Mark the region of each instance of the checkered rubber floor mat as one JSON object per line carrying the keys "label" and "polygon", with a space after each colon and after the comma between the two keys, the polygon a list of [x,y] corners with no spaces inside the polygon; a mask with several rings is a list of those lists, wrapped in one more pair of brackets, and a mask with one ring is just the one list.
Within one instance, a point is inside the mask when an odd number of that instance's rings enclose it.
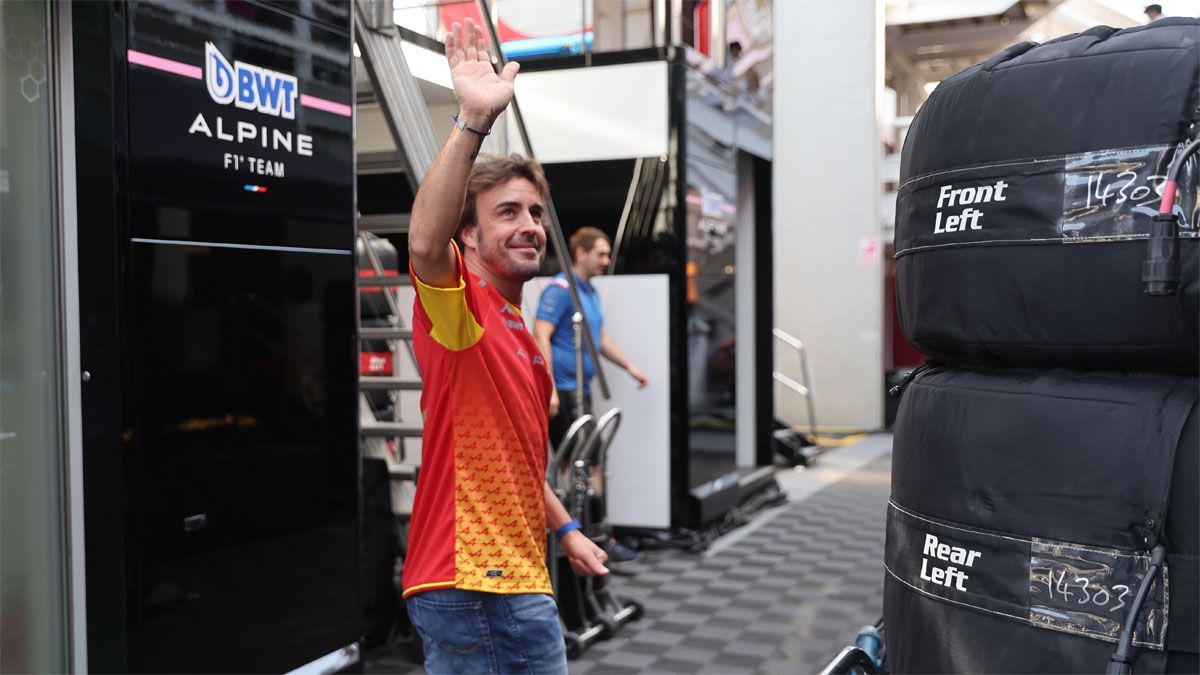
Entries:
{"label": "checkered rubber floor mat", "polygon": [[[852,640],[862,626],[875,623],[882,614],[884,517],[889,490],[890,453],[852,472],[808,498],[782,506],[769,523],[709,557],[673,551],[649,552],[635,576],[614,578],[614,586],[620,594],[641,600],[646,609],[644,617],[621,628],[613,638],[595,643],[579,658],[570,662],[570,673],[777,673],[790,675],[817,672]],[[420,668],[391,654],[368,661],[366,673],[420,672]]]}
{"label": "checkered rubber floor mat", "polygon": [[873,624],[882,614],[884,523],[890,473],[890,455],[872,463],[803,501],[785,505],[767,526],[711,557],[698,557],[679,552],[651,554],[636,577],[617,577],[618,592],[641,600],[647,609],[643,618],[622,628],[612,639],[596,643],[569,666],[572,673],[816,673],[867,624]]}

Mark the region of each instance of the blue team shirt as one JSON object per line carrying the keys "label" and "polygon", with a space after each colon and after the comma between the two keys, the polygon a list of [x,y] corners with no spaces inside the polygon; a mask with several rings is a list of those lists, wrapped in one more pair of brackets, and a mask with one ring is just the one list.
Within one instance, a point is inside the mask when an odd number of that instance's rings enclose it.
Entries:
{"label": "blue team shirt", "polygon": [[[572,319],[573,309],[568,282],[564,274],[560,273],[553,278],[542,294],[535,319],[548,321],[555,325],[555,330],[551,337],[551,352],[555,387],[560,391],[572,391],[576,390],[574,342]],[[585,314],[591,328],[596,348],[599,353],[603,319],[599,295],[594,286],[582,280],[576,275],[575,279]],[[583,354],[584,374],[584,392],[590,394],[590,382],[595,373],[595,368],[586,349]]]}

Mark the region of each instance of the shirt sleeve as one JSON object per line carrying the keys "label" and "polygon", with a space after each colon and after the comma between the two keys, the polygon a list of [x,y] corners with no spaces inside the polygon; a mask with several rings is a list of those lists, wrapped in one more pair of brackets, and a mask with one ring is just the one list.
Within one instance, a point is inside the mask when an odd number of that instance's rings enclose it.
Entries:
{"label": "shirt sleeve", "polygon": [[430,321],[431,326],[430,337],[440,345],[451,351],[460,351],[473,347],[483,336],[483,327],[475,314],[471,309],[467,295],[468,291],[463,272],[465,265],[457,245],[453,243],[459,275],[458,285],[447,288],[441,288],[428,285],[420,279],[410,265],[409,271],[417,293],[417,299]]}
{"label": "shirt sleeve", "polygon": [[536,319],[548,321],[557,326],[561,324],[562,320],[570,314],[572,306],[566,280],[555,278],[547,286],[544,290],[539,301]]}

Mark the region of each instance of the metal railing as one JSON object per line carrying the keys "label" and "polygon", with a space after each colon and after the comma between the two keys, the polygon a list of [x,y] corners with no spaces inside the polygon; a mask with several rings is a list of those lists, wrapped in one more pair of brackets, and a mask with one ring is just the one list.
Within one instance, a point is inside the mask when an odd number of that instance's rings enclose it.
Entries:
{"label": "metal railing", "polygon": [[802,373],[803,384],[800,383],[778,370],[773,371],[772,375],[774,379],[804,398],[807,406],[810,430],[814,443],[817,432],[817,427],[808,359],[806,350],[802,341],[777,327],[771,331],[774,337],[795,350],[798,354]]}

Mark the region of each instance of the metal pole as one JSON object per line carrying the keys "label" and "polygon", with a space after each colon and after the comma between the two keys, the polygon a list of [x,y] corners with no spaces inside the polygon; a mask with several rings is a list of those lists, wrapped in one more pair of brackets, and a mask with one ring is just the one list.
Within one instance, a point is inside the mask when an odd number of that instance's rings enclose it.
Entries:
{"label": "metal pole", "polygon": [[395,29],[393,14],[393,4],[392,0],[369,0],[370,10],[369,18],[371,29],[382,32],[389,32]]}
{"label": "metal pole", "polygon": [[666,4],[667,0],[650,0],[653,4],[652,9],[652,37],[654,47],[660,47],[670,44],[669,39],[665,39],[667,22],[667,11]]}
{"label": "metal pole", "polygon": [[709,3],[709,24],[708,28],[709,50],[710,59],[716,67],[721,68],[729,67],[731,73],[733,64],[729,63],[726,48],[727,37],[725,28],[726,24],[725,2],[718,1]]}
{"label": "metal pole", "polygon": [[772,329],[772,335],[797,351],[802,369],[804,394],[808,411],[811,434],[815,437],[817,433],[817,424],[815,416],[815,410],[806,349],[801,341],[778,327]]}
{"label": "metal pole", "polygon": [[683,0],[671,0],[670,17],[670,41],[668,46],[672,46],[683,43],[682,28]]}
{"label": "metal pole", "polygon": [[635,196],[637,195],[640,184],[642,167],[645,162],[642,158],[634,162],[634,171],[630,186],[620,219],[617,233],[612,245],[611,259],[607,274],[612,275],[615,269],[620,246],[629,220]]}
{"label": "metal pole", "polygon": [[809,372],[809,368],[806,350],[802,344],[799,349],[801,364],[802,364],[804,385],[809,393],[805,396],[810,424],[811,443],[817,444],[817,425],[813,396],[813,392]]}
{"label": "metal pole", "polygon": [[572,317],[575,365],[575,382],[576,386],[574,395],[576,407],[576,417],[589,412],[584,410],[584,365],[582,345],[583,317],[581,312],[576,311]]}
{"label": "metal pole", "polygon": [[[602,396],[606,400],[611,398],[606,378],[598,358],[597,347],[594,343],[590,326],[581,302],[573,268],[573,261],[551,197],[547,196],[547,211],[550,217],[549,234],[568,284],[568,288],[575,310],[580,313],[584,329],[583,333],[584,343],[596,369],[596,377]],[[489,9],[486,0],[475,0],[484,24],[489,32],[490,42],[494,45],[499,69],[503,68],[507,62],[500,45],[498,34]],[[511,103],[512,112],[523,144],[530,155],[534,154],[527,130],[515,93]]]}

